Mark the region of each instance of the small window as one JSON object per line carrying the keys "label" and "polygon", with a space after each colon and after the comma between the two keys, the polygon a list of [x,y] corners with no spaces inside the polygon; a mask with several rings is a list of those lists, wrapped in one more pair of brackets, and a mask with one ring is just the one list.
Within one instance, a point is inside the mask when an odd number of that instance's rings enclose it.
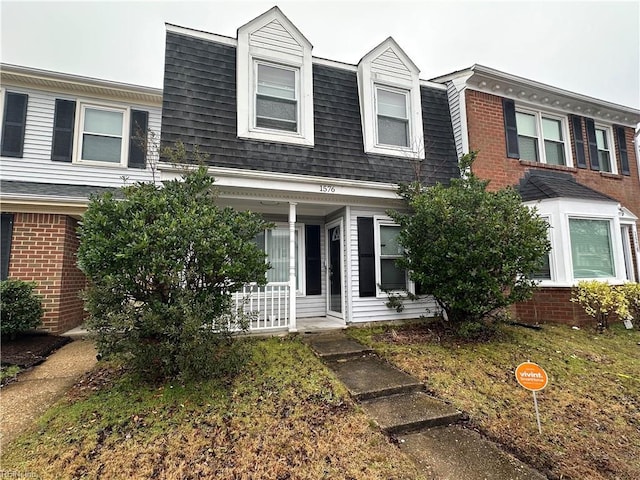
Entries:
{"label": "small window", "polygon": [[565,142],[563,121],[558,118],[553,118],[538,112],[530,112],[516,111],[516,120],[520,159],[549,164],[550,165],[566,165]]}
{"label": "small window", "polygon": [[[530,278],[537,280],[552,280],[551,259],[552,251],[549,251],[543,258],[543,264],[538,270],[533,272]],[[551,242],[550,233],[550,219],[547,217],[543,217],[547,223],[547,237]]]}
{"label": "small window", "polygon": [[404,248],[398,243],[398,239],[400,231],[400,227],[396,225],[391,225],[379,224],[379,234],[378,238],[379,242],[378,248],[379,254],[379,266],[378,270],[379,276],[379,285],[381,290],[388,291],[407,290],[407,274],[405,270],[397,266],[396,261],[403,256]]}
{"label": "small window", "polygon": [[608,172],[612,172],[612,166],[608,130],[604,128],[600,128],[596,127],[595,131],[596,137],[596,142],[598,153],[598,158],[601,171]]}
{"label": "small window", "polygon": [[573,275],[574,279],[615,277],[614,261],[609,220],[569,218]]}
{"label": "small window", "polygon": [[124,131],[125,121],[125,110],[105,108],[101,107],[83,106],[81,122],[80,159],[84,161],[92,161],[116,164],[122,163],[125,139]]}
{"label": "small window", "polygon": [[393,91],[381,88],[376,88],[377,106],[377,122],[378,144],[404,147],[408,147],[410,143],[408,109],[407,104],[408,92],[400,91]]}
{"label": "small window", "polygon": [[545,159],[547,164],[556,165],[565,165],[565,148],[562,129],[562,121],[555,119],[547,118],[543,116],[542,121],[544,144]]}
{"label": "small window", "polygon": [[256,127],[293,132],[298,132],[298,105],[296,83],[297,71],[292,69],[257,63],[255,119]]}
{"label": "small window", "polygon": [[535,115],[528,114],[520,112],[516,112],[516,119],[518,135],[518,142],[521,160],[539,161],[537,124]]}

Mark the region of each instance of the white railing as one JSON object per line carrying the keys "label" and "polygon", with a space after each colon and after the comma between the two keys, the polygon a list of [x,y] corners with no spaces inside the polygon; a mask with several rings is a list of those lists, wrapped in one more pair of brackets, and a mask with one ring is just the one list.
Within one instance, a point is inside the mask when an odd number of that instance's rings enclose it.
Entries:
{"label": "white railing", "polygon": [[289,282],[271,282],[266,285],[261,287],[254,283],[248,284],[244,286],[243,290],[234,294],[234,303],[235,313],[243,311],[245,316],[249,318],[249,331],[257,331],[269,329],[286,328],[289,326]]}

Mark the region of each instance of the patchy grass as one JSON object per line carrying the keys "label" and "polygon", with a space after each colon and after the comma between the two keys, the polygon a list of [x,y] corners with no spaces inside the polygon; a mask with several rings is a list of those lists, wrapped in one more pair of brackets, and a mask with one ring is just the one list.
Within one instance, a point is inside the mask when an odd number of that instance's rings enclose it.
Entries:
{"label": "patchy grass", "polygon": [[0,368],[0,385],[3,385],[14,379],[21,370],[20,366],[14,365],[2,365]]}
{"label": "patchy grass", "polygon": [[121,367],[112,363],[102,364],[80,383],[42,418],[36,428],[9,445],[2,454],[2,469],[6,471],[33,472],[45,479],[73,478],[190,479],[208,478],[231,479],[409,479],[420,478],[411,462],[377,430],[373,428],[365,415],[350,401],[346,391],[300,341],[293,339],[270,339],[266,340],[247,340],[250,357],[239,376],[198,383],[149,386],[139,382]]}
{"label": "patchy grass", "polygon": [[[459,342],[449,339],[427,325],[400,329],[380,328],[348,330],[354,338],[368,345],[402,369],[424,381],[433,394],[449,401],[469,414],[473,423],[489,437],[552,478],[603,480],[608,479],[631,480],[640,479],[640,331],[627,331],[616,324],[609,333],[598,335],[592,330],[574,330],[569,327],[546,325],[539,331],[518,327],[504,326],[494,341],[479,344]],[[532,394],[518,385],[514,375],[515,367],[525,361],[532,361],[543,367],[549,376],[549,384],[545,390],[537,393],[542,423],[542,436],[537,431]]]}

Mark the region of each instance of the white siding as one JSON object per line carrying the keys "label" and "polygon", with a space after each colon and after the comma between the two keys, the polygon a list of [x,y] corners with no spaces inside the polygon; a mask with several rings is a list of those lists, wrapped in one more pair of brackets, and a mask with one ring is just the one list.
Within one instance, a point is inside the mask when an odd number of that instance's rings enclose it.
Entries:
{"label": "white siding", "polygon": [[[55,105],[56,98],[91,102],[92,99],[84,97],[80,99],[71,96],[36,90],[9,87],[8,90],[28,94],[28,99],[23,158],[0,157],[0,168],[3,180],[9,180],[33,182],[116,187],[122,186],[124,176],[128,182],[147,181],[152,179],[151,169],[133,169],[117,166],[99,166],[51,161],[51,154]],[[142,105],[118,104],[149,112],[149,130],[154,132],[159,140],[161,120],[161,108]],[[95,100],[99,104],[103,104],[105,100]]]}
{"label": "white siding", "polygon": [[303,48],[278,20],[274,20],[256,31],[251,33],[249,42],[251,47],[257,47],[298,56],[303,56]]}
{"label": "white siding", "polygon": [[401,79],[410,82],[412,81],[412,76],[411,71],[391,48],[389,48],[371,62],[371,71],[375,74],[381,74],[393,78]]}
{"label": "white siding", "polygon": [[352,209],[348,225],[351,241],[350,245],[352,262],[351,266],[352,284],[352,291],[347,293],[351,295],[352,307],[352,316],[350,321],[355,323],[362,322],[385,321],[417,318],[421,316],[434,316],[436,312],[436,305],[434,300],[430,298],[413,301],[408,300],[404,302],[404,309],[400,314],[394,309],[388,308],[385,304],[388,300],[386,296],[382,297],[368,297],[360,298],[359,293],[358,246],[357,217],[372,217],[376,215],[385,215],[385,210],[357,209]]}
{"label": "white siding", "polygon": [[450,112],[454,136],[457,154],[459,159],[463,155],[462,130],[460,95],[454,83],[450,81],[447,84],[447,90]]}

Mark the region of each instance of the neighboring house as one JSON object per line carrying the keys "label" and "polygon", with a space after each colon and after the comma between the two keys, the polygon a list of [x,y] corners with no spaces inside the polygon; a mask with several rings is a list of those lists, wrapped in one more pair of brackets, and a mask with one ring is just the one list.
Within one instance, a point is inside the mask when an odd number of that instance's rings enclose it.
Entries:
{"label": "neighboring house", "polygon": [[478,65],[431,80],[447,86],[458,155],[477,150],[478,156],[472,170],[480,177],[491,180],[491,188],[517,187],[527,205],[534,207],[550,224],[549,237],[553,247],[544,269],[536,274],[541,286],[531,301],[516,305],[515,312],[520,319],[529,322],[545,321],[578,322],[585,319],[581,307],[569,301],[572,287],[580,280],[597,279],[616,284],[640,279],[639,261],[638,222],[640,215],[640,174],[634,135],[636,126],[640,121],[640,111],[567,91]]}
{"label": "neighboring house", "polygon": [[[431,298],[407,303],[402,313],[386,306],[389,291],[415,290],[406,273],[394,264],[402,252],[397,243],[398,229],[385,212],[404,206],[396,194],[397,184],[419,179],[425,183],[446,182],[459,174],[446,87],[420,79],[417,67],[391,37],[364,55],[357,66],[313,57],[310,41],[275,7],[238,29],[236,39],[167,24],[162,127],[162,144],[167,147],[181,140],[188,150],[207,154],[210,173],[215,177],[223,204],[259,212],[277,226],[257,239],[266,252],[272,267],[267,274],[268,285],[260,290],[249,285],[244,293],[250,307],[261,314],[252,329],[287,328],[292,331],[314,324],[331,325],[409,318],[438,313]],[[158,165],[163,179],[179,175],[171,165],[162,162]]]}
{"label": "neighboring house", "polygon": [[3,64],[0,69],[1,154],[0,158],[1,260],[1,279],[14,278],[36,282],[45,307],[43,328],[57,334],[82,323],[83,307],[79,294],[85,283],[85,278],[76,266],[77,237],[76,228],[91,194],[122,186],[125,179],[129,182],[152,180],[153,176],[145,140],[160,134],[161,90],[48,71]]}

